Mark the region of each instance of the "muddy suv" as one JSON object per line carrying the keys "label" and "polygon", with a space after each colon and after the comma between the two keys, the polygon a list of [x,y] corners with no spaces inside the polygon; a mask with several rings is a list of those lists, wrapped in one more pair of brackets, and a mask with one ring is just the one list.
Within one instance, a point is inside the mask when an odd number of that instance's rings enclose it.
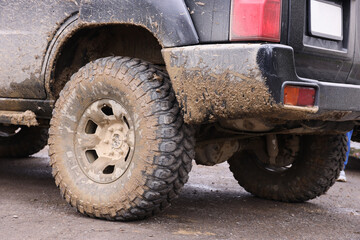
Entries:
{"label": "muddy suv", "polygon": [[0,156],[5,157],[23,157],[35,153],[49,143],[53,175],[63,197],[80,212],[89,216],[113,220],[132,220],[154,215],[168,206],[186,182],[194,158],[197,164],[212,165],[227,161],[239,184],[252,194],[268,199],[290,202],[306,201],[325,193],[335,181],[343,164],[346,150],[346,138],[344,133],[356,127],[360,114],[360,2],[351,0],[168,0],[164,1],[152,0],[38,0],[32,1],[0,0],[0,110],[1,135]]}

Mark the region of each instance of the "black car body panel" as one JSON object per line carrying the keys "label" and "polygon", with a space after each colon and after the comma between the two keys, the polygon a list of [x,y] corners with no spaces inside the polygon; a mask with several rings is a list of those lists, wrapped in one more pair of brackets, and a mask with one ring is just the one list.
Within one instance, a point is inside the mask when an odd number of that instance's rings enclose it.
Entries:
{"label": "black car body panel", "polygon": [[93,24],[96,23],[120,23],[140,25],[146,28],[156,36],[163,47],[171,47],[198,44],[198,37],[188,11],[186,6],[182,0],[168,0],[164,1],[148,0],[134,0],[130,1],[124,0],[94,0],[92,1],[83,1],[81,5],[80,14],[80,18],[81,22]]}
{"label": "black car body panel", "polygon": [[184,0],[188,7],[191,17],[193,21],[201,43],[214,42],[227,42],[229,38],[230,16],[231,4],[231,0],[209,0],[205,1],[191,0]]}
{"label": "black car body panel", "polygon": [[27,0],[2,0],[0,3],[0,82],[0,97],[12,98],[45,99],[46,95],[44,84],[44,78],[41,74],[42,65],[45,64],[44,57],[48,46],[54,34],[64,20],[78,11],[80,4],[76,1],[65,1],[43,0],[45,1]]}
{"label": "black car body panel", "polygon": [[[303,0],[290,0],[289,11],[288,45],[294,48],[296,72],[300,77],[316,79],[320,81],[345,83],[348,77],[353,62],[354,56],[356,20],[356,13],[359,2],[351,0],[342,1],[343,11],[343,40],[338,41],[312,36],[309,32],[309,1]],[[332,3],[332,1],[327,2]]]}
{"label": "black car body panel", "polygon": [[360,25],[360,5],[358,2],[357,6],[356,15],[356,21],[357,27],[356,25],[355,47],[354,62],[350,73],[348,78],[347,83],[360,85],[360,29],[359,31]]}

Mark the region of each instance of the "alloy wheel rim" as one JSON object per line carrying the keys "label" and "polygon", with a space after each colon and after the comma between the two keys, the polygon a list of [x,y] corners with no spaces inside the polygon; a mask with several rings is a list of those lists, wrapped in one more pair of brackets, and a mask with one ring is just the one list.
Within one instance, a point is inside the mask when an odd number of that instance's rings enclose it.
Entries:
{"label": "alloy wheel rim", "polygon": [[113,100],[107,99],[102,99],[93,103],[86,109],[79,122],[75,136],[75,151],[77,160],[80,167],[86,176],[94,182],[106,184],[117,180],[125,173],[131,163],[134,150],[135,136],[134,125],[131,116],[123,105]]}

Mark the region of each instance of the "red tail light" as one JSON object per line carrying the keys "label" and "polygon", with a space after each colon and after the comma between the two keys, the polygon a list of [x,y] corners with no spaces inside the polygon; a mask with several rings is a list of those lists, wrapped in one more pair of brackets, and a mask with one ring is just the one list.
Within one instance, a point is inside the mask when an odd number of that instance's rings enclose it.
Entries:
{"label": "red tail light", "polygon": [[256,41],[260,40],[264,41],[279,42],[280,40],[280,33],[281,27],[280,28],[281,11],[281,0],[233,0],[232,3],[231,24],[230,39],[232,41],[238,41],[249,40]]}

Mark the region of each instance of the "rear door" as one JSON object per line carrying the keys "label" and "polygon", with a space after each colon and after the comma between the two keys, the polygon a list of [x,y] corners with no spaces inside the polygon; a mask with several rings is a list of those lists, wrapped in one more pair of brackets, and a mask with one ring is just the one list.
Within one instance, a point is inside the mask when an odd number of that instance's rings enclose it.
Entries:
{"label": "rear door", "polygon": [[[289,0],[289,12],[288,19],[289,23],[288,30],[288,44],[294,48],[296,69],[297,73],[300,77],[329,82],[345,83],[352,67],[354,56],[356,14],[358,1],[354,0],[345,0],[341,1],[335,0]],[[341,28],[341,37],[338,32],[340,26]]]}
{"label": "rear door", "polygon": [[44,57],[48,44],[54,34],[64,20],[78,10],[78,2],[67,0],[0,0],[0,97],[15,98],[46,98],[46,94],[44,85],[44,81],[41,70]]}

